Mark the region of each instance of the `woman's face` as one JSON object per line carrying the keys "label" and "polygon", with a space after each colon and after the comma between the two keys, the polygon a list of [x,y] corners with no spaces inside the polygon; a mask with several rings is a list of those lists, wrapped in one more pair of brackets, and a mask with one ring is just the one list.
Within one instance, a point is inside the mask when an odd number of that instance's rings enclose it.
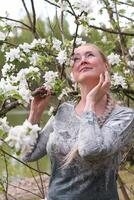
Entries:
{"label": "woman's face", "polygon": [[107,70],[107,66],[100,54],[99,52],[94,46],[90,45],[81,46],[75,49],[74,54],[72,58],[72,71],[74,79],[76,82],[81,83],[90,79],[95,80],[95,81],[100,79],[99,78],[100,74],[105,72]]}

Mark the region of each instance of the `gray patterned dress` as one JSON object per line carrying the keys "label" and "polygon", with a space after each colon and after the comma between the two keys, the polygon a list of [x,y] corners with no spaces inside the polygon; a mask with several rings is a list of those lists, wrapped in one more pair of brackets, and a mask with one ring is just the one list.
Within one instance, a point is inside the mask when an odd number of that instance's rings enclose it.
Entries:
{"label": "gray patterned dress", "polygon": [[[75,113],[74,104],[68,102],[61,105],[55,117],[52,118],[52,116],[44,128],[33,151],[25,156],[23,160],[30,162],[40,159],[44,155],[48,154],[50,156],[52,172],[49,185],[47,200],[118,200],[118,195],[117,191],[116,178],[118,167],[121,160],[121,150],[131,141],[134,130],[134,110],[120,106],[115,107],[110,115],[106,120],[101,129],[98,124],[97,117],[94,112],[86,112],[79,116]],[[67,166],[63,168],[63,159],[76,143],[78,147],[78,154],[74,160]]]}

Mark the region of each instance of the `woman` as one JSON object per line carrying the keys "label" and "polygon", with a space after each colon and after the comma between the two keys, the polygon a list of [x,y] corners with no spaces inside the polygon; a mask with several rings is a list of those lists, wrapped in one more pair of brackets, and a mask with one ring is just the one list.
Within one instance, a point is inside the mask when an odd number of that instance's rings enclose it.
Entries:
{"label": "woman", "polygon": [[[116,176],[120,160],[121,150],[131,141],[132,133],[134,130],[134,112],[132,109],[116,105],[109,94],[110,81],[109,72],[109,66],[106,58],[96,45],[88,44],[76,48],[72,57],[72,73],[75,80],[79,85],[80,89],[81,98],[78,104],[68,103],[63,103],[59,108],[55,117],[51,118],[43,130],[33,151],[24,157],[24,161],[35,161],[48,153],[51,161],[52,172],[48,192],[47,200],[118,200],[118,197],[116,181]],[[38,123],[45,108],[48,103],[50,95],[43,100],[39,97],[35,97],[31,104],[31,109],[29,119],[30,123]]]}

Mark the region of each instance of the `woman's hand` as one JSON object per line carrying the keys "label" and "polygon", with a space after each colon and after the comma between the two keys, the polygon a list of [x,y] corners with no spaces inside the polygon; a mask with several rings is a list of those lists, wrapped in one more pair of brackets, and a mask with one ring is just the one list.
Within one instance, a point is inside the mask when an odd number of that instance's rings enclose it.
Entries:
{"label": "woman's hand", "polygon": [[[33,100],[31,101],[30,112],[28,120],[29,121],[33,124],[35,123],[39,123],[41,117],[43,113],[43,112],[47,106],[51,95],[51,92],[45,89],[47,88],[44,87],[39,87],[41,88],[38,88],[33,92],[37,94],[42,94],[40,95],[35,96]],[[43,95],[44,94],[46,95]]]}
{"label": "woman's hand", "polygon": [[102,74],[100,74],[100,78],[99,82],[88,94],[86,98],[86,104],[84,110],[84,112],[91,110],[94,111],[95,109],[95,105],[101,100],[103,96],[107,94],[111,84],[110,77],[108,71],[105,71],[104,75]]}

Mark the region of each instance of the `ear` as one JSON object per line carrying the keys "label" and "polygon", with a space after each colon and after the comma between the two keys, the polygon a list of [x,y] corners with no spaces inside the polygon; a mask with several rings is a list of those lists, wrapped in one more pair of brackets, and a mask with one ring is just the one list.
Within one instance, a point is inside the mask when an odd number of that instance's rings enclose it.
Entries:
{"label": "ear", "polygon": [[105,65],[105,66],[108,72],[109,70],[110,72],[110,66],[107,62]]}

